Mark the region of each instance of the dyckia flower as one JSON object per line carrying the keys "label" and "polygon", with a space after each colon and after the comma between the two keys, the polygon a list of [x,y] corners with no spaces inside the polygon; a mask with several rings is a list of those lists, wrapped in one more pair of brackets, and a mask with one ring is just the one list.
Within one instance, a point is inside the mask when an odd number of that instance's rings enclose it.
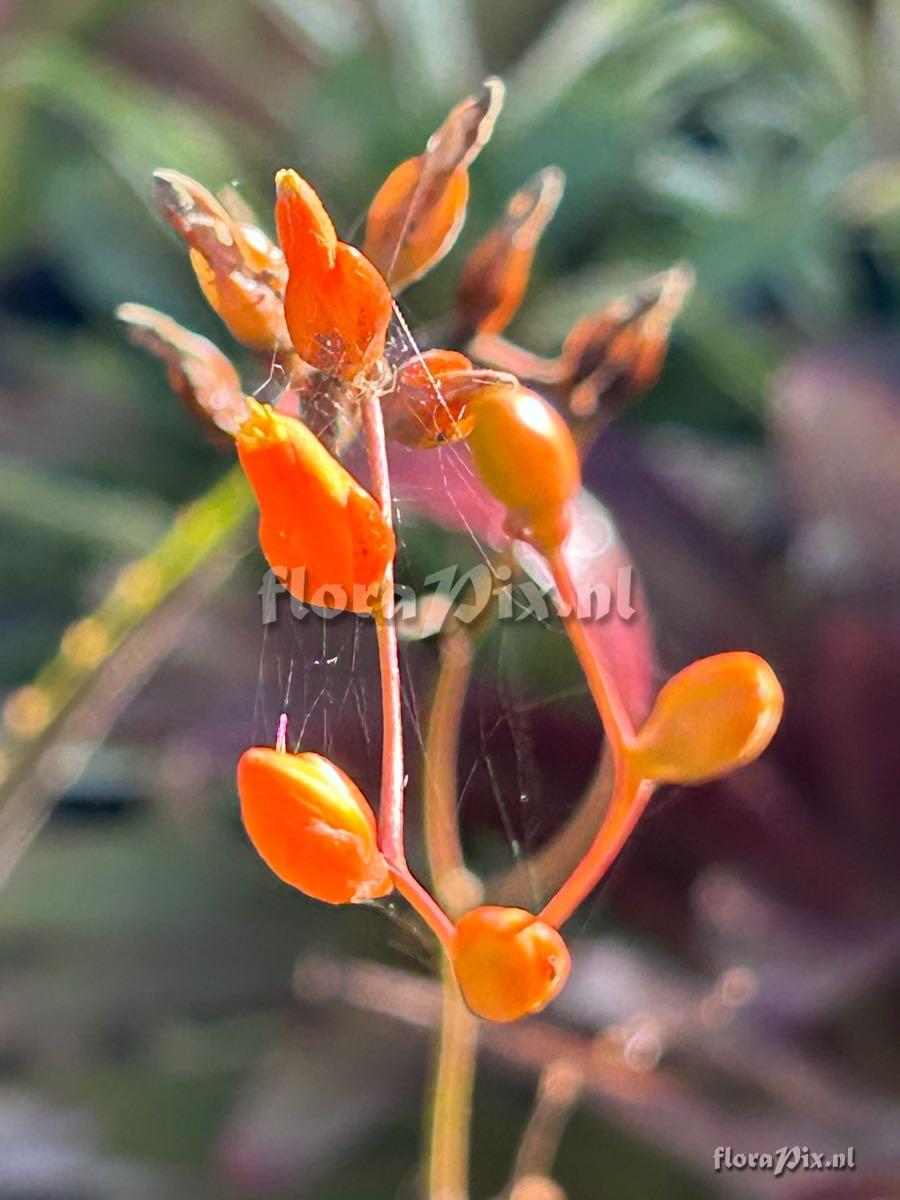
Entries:
{"label": "dyckia flower", "polygon": [[563,192],[564,176],[558,168],[548,166],[512,196],[502,218],[477,245],[468,258],[460,280],[456,307],[459,327],[471,332],[500,333],[516,313],[524,297],[538,241],[557,208]]}
{"label": "dyckia flower", "polygon": [[430,137],[424,154],[405,160],[393,170],[375,196],[368,212],[364,250],[396,293],[426,273],[452,248],[464,220],[469,192],[468,168],[490,136],[503,100],[504,88],[498,79],[488,79],[480,96],[468,98],[455,107],[438,130]]}
{"label": "dyckia flower", "polygon": [[290,885],[319,900],[334,904],[372,899],[387,894],[392,888],[386,863],[377,848],[375,820],[371,808],[355,784],[330,761],[314,753],[294,754],[266,747],[254,747],[244,752],[238,764],[237,779],[243,823],[255,848],[273,872]]}
{"label": "dyckia flower", "polygon": [[[377,602],[386,568],[394,556],[394,533],[385,521],[374,498],[352,476],[303,422],[249,399],[250,418],[239,428],[236,439],[239,458],[260,506],[259,541],[269,565],[297,599],[324,605],[346,606],[357,612],[367,612]],[[337,605],[336,589],[343,593]]]}
{"label": "dyckia flower", "polygon": [[315,368],[331,371],[349,380],[383,356],[388,327],[392,313],[392,297],[383,277],[360,251],[337,238],[334,226],[315,190],[293,170],[281,170],[276,177],[277,194],[276,215],[278,230],[289,272],[284,301],[285,318],[294,348],[304,361]]}
{"label": "dyckia flower", "polygon": [[490,387],[515,388],[518,381],[511,375],[487,369],[476,369],[466,356],[456,351],[433,349],[406,361],[397,370],[392,390],[383,396],[382,401],[386,431],[391,438],[411,447],[425,448],[456,441],[467,436],[474,427],[476,402]]}
{"label": "dyckia flower", "polygon": [[671,327],[693,286],[694,273],[687,265],[681,264],[643,282],[632,295],[618,299],[596,314],[579,320],[567,336],[559,359],[560,383],[570,394],[570,410],[578,417],[589,417],[601,406],[605,417],[615,417],[633,400],[650,389],[658,378],[666,357]]}
{"label": "dyckia flower", "polygon": [[485,389],[472,404],[474,423],[469,439],[477,471],[488,490],[508,508],[507,526],[511,535],[529,540],[544,553],[553,552],[566,537],[570,525],[569,504],[580,488],[580,465],[576,447],[566,424],[553,407],[535,393],[521,387],[510,388],[501,386]]}
{"label": "dyckia flower", "polygon": [[677,783],[697,783],[726,774],[755,760],[767,747],[779,724],[783,708],[783,691],[774,671],[764,659],[750,652],[729,652],[696,661],[671,678],[660,691],[651,713],[637,735],[631,755],[633,770],[645,779]]}
{"label": "dyckia flower", "polygon": [[147,306],[128,303],[119,306],[115,315],[127,324],[131,338],[135,343],[143,346],[165,363],[171,388],[207,426],[233,437],[247,416],[247,400],[236,369],[229,359],[212,343],[202,336],[185,329],[171,318]]}
{"label": "dyckia flower", "polygon": [[257,225],[232,216],[218,199],[193,179],[176,171],[158,169],[154,174],[156,202],[163,216],[184,238],[190,249],[190,261],[206,299],[238,341],[256,350],[268,351],[286,347],[288,342],[282,303],[286,271],[282,252]]}
{"label": "dyckia flower", "polygon": [[558,932],[525,910],[498,906],[483,906],[468,913],[458,922],[453,957],[454,971],[464,998],[472,1011],[483,1018],[497,1022],[508,1022],[541,1010],[562,991],[570,970],[570,958],[566,945]]}
{"label": "dyckia flower", "polygon": [[478,252],[476,248],[463,279],[473,272],[472,295],[464,307],[462,302],[468,292],[461,292],[457,312],[462,325],[471,329],[476,318],[483,321],[469,348],[480,360],[532,382],[551,387],[574,416],[584,420],[598,414],[607,420],[617,417],[626,407],[655,384],[667,356],[671,327],[692,289],[694,274],[684,263],[647,279],[594,314],[579,320],[566,336],[560,355],[552,359],[532,354],[498,334],[494,311],[482,303],[477,287]]}

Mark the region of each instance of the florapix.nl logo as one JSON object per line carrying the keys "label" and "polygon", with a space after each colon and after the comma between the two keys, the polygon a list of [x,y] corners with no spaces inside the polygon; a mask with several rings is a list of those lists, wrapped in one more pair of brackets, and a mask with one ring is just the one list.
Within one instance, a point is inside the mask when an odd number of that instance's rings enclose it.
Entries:
{"label": "florapix.nl logo", "polygon": [[714,1171],[770,1171],[775,1177],[802,1170],[855,1170],[855,1147],[849,1146],[842,1150],[831,1153],[813,1151],[807,1146],[795,1145],[782,1147],[772,1152],[738,1151],[729,1146],[718,1146],[714,1153]]}
{"label": "florapix.nl logo", "polygon": [[[426,577],[420,589],[396,583],[384,609],[398,625],[418,629],[433,623],[439,625],[450,615],[465,625],[474,622],[492,606],[497,620],[520,621],[532,618],[547,622],[554,611],[565,617],[571,607],[581,620],[602,620],[614,617],[628,622],[636,615],[634,574],[631,565],[618,568],[612,582],[596,581],[576,587],[575,605],[564,605],[549,586],[529,576],[513,578],[512,570],[507,564],[489,565],[483,562],[465,571],[452,565]],[[325,619],[332,619],[344,611],[362,613],[375,606],[379,599],[379,585],[357,586],[351,594],[343,585],[320,584],[303,602],[298,597],[307,595],[305,567],[291,568],[275,567],[266,573],[259,589],[262,624],[271,624],[279,618],[279,597],[285,597],[293,617],[301,620],[311,611]]]}

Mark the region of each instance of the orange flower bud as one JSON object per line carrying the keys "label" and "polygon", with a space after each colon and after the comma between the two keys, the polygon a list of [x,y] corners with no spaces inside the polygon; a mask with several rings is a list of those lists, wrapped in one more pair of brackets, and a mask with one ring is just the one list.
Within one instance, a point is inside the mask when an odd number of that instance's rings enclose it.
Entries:
{"label": "orange flower bud", "polygon": [[305,602],[346,608],[366,613],[378,600],[381,582],[395,549],[394,534],[383,518],[375,500],[331,454],[302,421],[280,413],[253,400],[248,400],[250,415],[236,436],[239,459],[257,498],[261,515],[259,533],[261,548],[271,568],[297,598]]}
{"label": "orange flower bud", "polygon": [[474,249],[466,263],[461,279],[457,301],[457,311],[460,322],[466,330],[475,332],[500,333],[518,310],[525,293],[537,244],[547,224],[554,214],[562,194],[564,177],[557,168],[547,167],[512,197],[501,220]]}
{"label": "orange flower bud", "polygon": [[368,213],[364,251],[396,292],[425,273],[451,250],[464,220],[469,190],[468,167],[490,136],[502,102],[504,88],[498,79],[487,80],[481,96],[468,98],[452,110],[441,127],[430,138],[424,154],[404,161],[391,173],[374,198]]}
{"label": "orange flower bud", "polygon": [[635,770],[648,780],[691,784],[715,778],[752,762],[766,749],[778,726],[783,708],[783,692],[777,677],[766,661],[751,652],[728,652],[696,661],[670,679],[661,690],[647,720],[638,733],[632,755]]}
{"label": "orange flower bud", "polygon": [[377,846],[375,815],[355,784],[329,760],[315,753],[290,753],[266,747],[254,747],[245,751],[238,764],[237,781],[243,822],[251,842],[271,870],[285,882],[312,897],[335,905],[387,895],[392,886],[387,865]]}
{"label": "orange flower bud", "polygon": [[128,325],[131,340],[157,356],[167,367],[171,387],[193,412],[222,432],[234,436],[248,413],[246,398],[236,370],[230,360],[209,340],[185,329],[169,317],[146,306],[135,304],[122,304],[116,311],[117,317]]}
{"label": "orange flower bud", "polygon": [[483,906],[468,913],[457,923],[457,938],[453,953],[454,971],[465,1001],[474,1013],[490,1021],[507,1022],[540,1011],[560,993],[570,972],[570,958],[565,942],[557,931],[525,910],[498,906]]}
{"label": "orange flower bud", "polygon": [[272,350],[288,345],[282,298],[285,280],[285,265],[282,253],[258,227],[235,219],[213,195],[194,180],[178,172],[158,170],[154,174],[156,202],[163,216],[186,241],[190,249],[190,259],[204,296],[238,341],[257,350]]}
{"label": "orange flower bud", "polygon": [[393,389],[381,399],[386,431],[391,438],[411,447],[425,448],[456,441],[467,436],[474,426],[473,401],[489,386],[515,387],[517,382],[512,376],[486,369],[474,369],[467,356],[455,351],[433,349],[407,361],[397,369]]}
{"label": "orange flower bud", "polygon": [[384,354],[387,332],[392,314],[392,299],[387,284],[369,260],[360,251],[338,239],[332,222],[315,190],[293,170],[281,170],[276,177],[277,195],[276,214],[279,236],[289,270],[284,302],[285,317],[292,342],[299,356],[310,365],[351,379]]}
{"label": "orange flower bud", "polygon": [[486,488],[509,509],[508,527],[513,535],[530,541],[546,554],[558,547],[566,537],[570,526],[569,504],[580,488],[580,464],[577,450],[566,423],[553,407],[535,393],[524,388],[494,386],[483,390],[471,404],[475,422],[469,440],[477,470]]}

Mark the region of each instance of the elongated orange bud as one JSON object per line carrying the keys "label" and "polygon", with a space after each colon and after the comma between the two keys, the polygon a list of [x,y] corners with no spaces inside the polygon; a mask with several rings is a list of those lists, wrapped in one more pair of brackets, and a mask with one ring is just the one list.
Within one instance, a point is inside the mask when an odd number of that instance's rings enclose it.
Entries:
{"label": "elongated orange bud", "polygon": [[752,762],[766,749],[778,726],[783,708],[783,689],[767,661],[750,652],[728,652],[696,661],[670,679],[661,690],[648,719],[638,733],[632,757],[635,772],[650,780],[689,784],[715,778]]}
{"label": "elongated orange bud", "polygon": [[521,387],[512,388],[500,386],[485,389],[471,404],[475,420],[469,440],[477,470],[485,485],[508,509],[507,525],[512,535],[530,541],[546,554],[558,547],[566,537],[570,525],[569,504],[580,488],[580,465],[576,447],[565,422],[555,409],[534,392]]}
{"label": "elongated orange bud", "polygon": [[271,568],[295,597],[309,604],[367,612],[377,603],[386,568],[395,550],[394,534],[383,518],[375,500],[330,453],[302,421],[282,414],[251,399],[247,401],[251,416],[237,431],[237,453],[259,503],[261,517],[259,529],[260,545]]}
{"label": "elongated orange bud", "polygon": [[464,220],[469,191],[468,167],[490,136],[503,99],[503,86],[498,79],[488,80],[480,97],[471,97],[456,106],[429,140],[424,153],[401,163],[388,177],[373,200],[368,213],[364,251],[396,292],[425,273],[451,250]]}
{"label": "elongated orange bud", "polygon": [[457,300],[457,313],[462,327],[471,332],[500,333],[518,310],[525,293],[537,244],[545,227],[555,212],[562,194],[564,177],[557,168],[547,167],[512,197],[502,218],[471,253],[462,274]]}
{"label": "elongated orange bud", "polygon": [[469,434],[474,426],[474,402],[489,386],[514,387],[518,384],[513,376],[486,369],[476,369],[465,355],[455,351],[432,349],[402,364],[396,373],[393,389],[383,397],[382,402],[386,431],[391,438],[411,447],[426,448],[457,441]]}
{"label": "elongated orange bud", "polygon": [[265,747],[253,747],[244,752],[238,764],[237,781],[243,822],[254,847],[273,872],[285,882],[312,897],[336,905],[386,895],[392,887],[386,863],[377,846],[375,815],[356,785],[329,760],[315,753],[294,754]]}
{"label": "elongated orange bud", "polygon": [[311,366],[351,379],[383,355],[393,306],[390,291],[378,271],[360,251],[338,239],[333,225],[316,191],[293,170],[281,170],[276,177],[277,195],[276,214],[279,236],[289,270],[284,302],[284,311],[291,340],[299,356]]}
{"label": "elongated orange bud", "polygon": [[570,958],[565,942],[557,931],[525,910],[498,906],[483,906],[468,913],[457,923],[457,937],[453,953],[454,971],[465,1001],[472,1011],[485,1019],[497,1022],[508,1022],[541,1010],[560,993],[570,972]]}
{"label": "elongated orange bud", "polygon": [[154,173],[155,198],[162,215],[188,243],[191,263],[206,299],[238,341],[257,350],[272,350],[286,347],[288,343],[282,299],[286,275],[284,259],[280,249],[255,225],[235,219],[211,193],[190,177],[175,171],[159,170]]}

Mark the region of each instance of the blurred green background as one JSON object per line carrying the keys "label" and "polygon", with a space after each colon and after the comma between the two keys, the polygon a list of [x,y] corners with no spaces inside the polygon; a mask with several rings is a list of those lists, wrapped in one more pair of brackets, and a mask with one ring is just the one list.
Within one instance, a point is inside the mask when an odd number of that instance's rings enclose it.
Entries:
{"label": "blurred green background", "polygon": [[[249,388],[263,382],[202,301],[180,245],[150,208],[150,171],[161,164],[239,191],[268,222],[274,170],[292,164],[313,181],[348,237],[389,169],[419,149],[450,106],[496,72],[509,89],[495,137],[473,168],[470,213],[455,256],[403,297],[412,327],[437,320],[451,303],[461,261],[522,181],[550,162],[566,171],[566,196],[541,245],[528,298],[510,333],[536,351],[554,354],[572,323],[648,274],[688,259],[698,276],[660,384],[588,457],[587,479],[616,516],[648,591],[662,674],[701,654],[744,645],[769,655],[785,679],[789,715],[771,755],[734,781],[666,798],[601,895],[576,922],[578,985],[558,1008],[558,1045],[488,1036],[474,1127],[473,1197],[500,1195],[542,1060],[588,1054],[598,1030],[621,1049],[621,1063],[596,1065],[563,1137],[556,1175],[570,1200],[757,1195],[851,1196],[850,1185],[811,1173],[786,1179],[712,1172],[715,1146],[771,1151],[795,1141],[825,1152],[858,1145],[854,1198],[899,1196],[897,815],[900,395],[896,339],[900,273],[900,7],[888,0],[419,0],[0,0],[0,683],[12,698],[0,771],[0,1197],[284,1197],[366,1200],[415,1195],[428,1033],[402,986],[427,979],[426,944],[402,913],[332,912],[287,892],[259,867],[238,831],[231,770],[238,751],[272,723],[288,693],[298,725],[310,706],[319,738],[373,768],[340,707],[351,689],[361,723],[378,692],[354,629],[317,634],[259,627],[259,567],[250,527],[233,530],[168,565],[172,594],[137,622],[123,653],[70,696],[43,736],[27,687],[71,623],[103,599],[125,563],[150,551],[178,512],[223,474],[227,460],[171,395],[159,367],[128,344],[112,313],[126,299],[157,306],[234,353]],[[577,794],[596,748],[590,709],[552,632],[513,635],[482,670],[467,755],[499,764],[465,800],[486,862],[538,841],[554,822],[517,799]],[[538,677],[569,703],[562,720],[517,704],[517,678],[538,657]],[[366,999],[364,965],[381,963],[385,1015]],[[411,674],[424,704],[433,661],[426,650]],[[444,544],[422,529],[410,532],[410,558]]]}

